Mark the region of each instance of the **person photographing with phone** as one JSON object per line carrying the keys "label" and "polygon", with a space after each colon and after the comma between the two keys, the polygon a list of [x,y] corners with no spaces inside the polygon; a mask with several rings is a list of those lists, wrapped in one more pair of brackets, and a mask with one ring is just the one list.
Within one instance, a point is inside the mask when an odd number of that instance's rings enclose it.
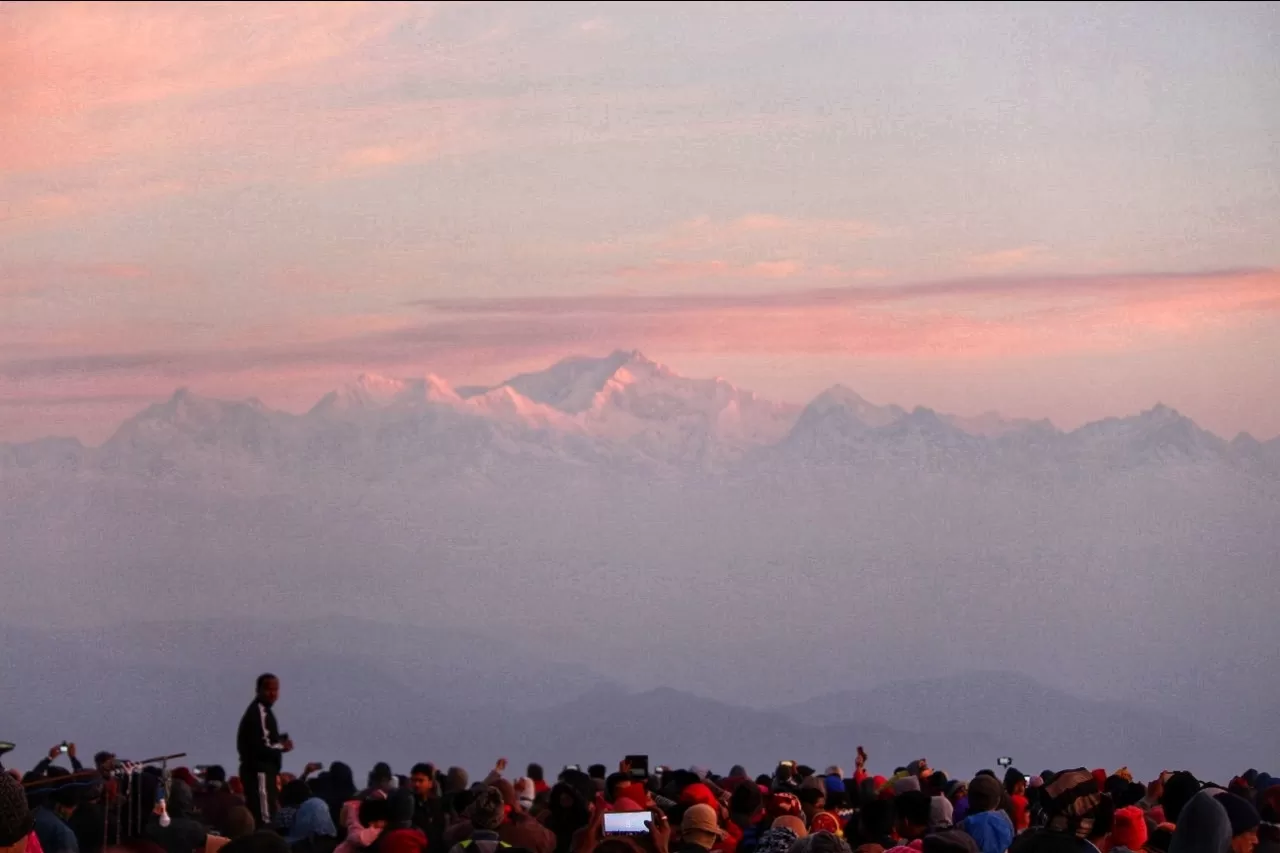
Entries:
{"label": "person photographing with phone", "polygon": [[239,774],[244,786],[245,801],[259,829],[270,827],[272,815],[276,808],[278,791],[277,778],[282,767],[283,754],[293,750],[293,744],[288,735],[280,733],[273,708],[279,697],[280,681],[274,674],[266,673],[257,678],[255,698],[242,716],[237,733],[237,748],[239,756]]}
{"label": "person photographing with phone", "polygon": [[64,741],[60,744],[51,747],[46,757],[40,760],[27,775],[31,778],[42,778],[46,777],[51,766],[64,755],[69,759],[73,772],[79,772],[83,770],[82,764],[77,758],[75,744]]}

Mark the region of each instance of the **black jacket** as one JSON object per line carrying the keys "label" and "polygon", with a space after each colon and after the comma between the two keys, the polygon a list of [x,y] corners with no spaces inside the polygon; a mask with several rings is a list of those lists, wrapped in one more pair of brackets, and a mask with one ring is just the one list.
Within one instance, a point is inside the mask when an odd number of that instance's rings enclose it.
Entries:
{"label": "black jacket", "polygon": [[240,721],[237,737],[237,747],[241,767],[257,772],[279,773],[282,765],[283,748],[275,716],[270,706],[256,698],[250,705]]}

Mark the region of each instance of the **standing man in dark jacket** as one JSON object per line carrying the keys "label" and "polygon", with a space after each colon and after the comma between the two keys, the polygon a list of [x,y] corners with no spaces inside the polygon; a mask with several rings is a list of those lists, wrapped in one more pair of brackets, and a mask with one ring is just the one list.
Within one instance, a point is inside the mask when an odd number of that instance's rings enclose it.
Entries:
{"label": "standing man in dark jacket", "polygon": [[237,736],[237,746],[240,764],[239,773],[244,786],[246,804],[252,813],[259,829],[270,827],[277,800],[277,778],[282,766],[282,756],[293,749],[293,742],[281,734],[272,708],[279,696],[280,685],[276,675],[268,673],[257,677],[256,696],[241,719]]}

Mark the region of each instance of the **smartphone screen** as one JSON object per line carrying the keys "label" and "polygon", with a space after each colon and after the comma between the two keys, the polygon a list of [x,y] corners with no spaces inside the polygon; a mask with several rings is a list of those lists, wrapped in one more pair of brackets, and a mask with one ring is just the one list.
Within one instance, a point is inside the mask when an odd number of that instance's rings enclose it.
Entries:
{"label": "smartphone screen", "polygon": [[630,774],[632,779],[641,780],[647,779],[649,775],[649,759],[648,755],[628,755],[625,760],[630,764]]}
{"label": "smartphone screen", "polygon": [[639,812],[609,812],[604,815],[604,834],[609,835],[639,835],[648,833],[648,828],[644,825],[652,819],[652,811],[641,811]]}

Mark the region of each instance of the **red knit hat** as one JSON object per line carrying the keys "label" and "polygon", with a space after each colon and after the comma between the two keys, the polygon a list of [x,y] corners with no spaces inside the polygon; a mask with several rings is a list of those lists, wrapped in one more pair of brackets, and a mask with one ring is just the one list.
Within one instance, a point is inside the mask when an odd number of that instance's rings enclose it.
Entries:
{"label": "red knit hat", "polygon": [[1111,835],[1112,846],[1125,847],[1133,851],[1139,851],[1144,848],[1148,840],[1148,830],[1144,813],[1138,806],[1127,806],[1116,811],[1114,817],[1114,823]]}
{"label": "red knit hat", "polygon": [[714,809],[718,809],[719,803],[716,797],[704,783],[695,783],[685,788],[680,797],[680,804],[687,806],[699,804],[707,805]]}
{"label": "red knit hat", "polygon": [[793,794],[781,792],[770,795],[766,805],[766,816],[771,821],[778,817],[787,815],[800,816],[803,812],[799,799]]}

